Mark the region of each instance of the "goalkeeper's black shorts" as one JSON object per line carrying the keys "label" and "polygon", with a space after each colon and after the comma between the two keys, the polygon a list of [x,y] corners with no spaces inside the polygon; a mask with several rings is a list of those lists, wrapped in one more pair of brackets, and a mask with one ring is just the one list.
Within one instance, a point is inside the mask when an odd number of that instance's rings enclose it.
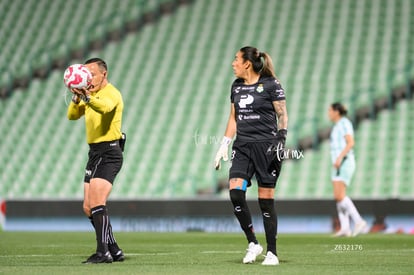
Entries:
{"label": "goalkeeper's black shorts", "polygon": [[[231,157],[232,157],[232,164],[229,173],[229,178],[241,178],[247,180],[249,187],[251,184],[251,178],[255,175],[259,186],[261,187],[274,188],[280,173],[282,162],[278,160],[274,161],[272,159],[272,155],[267,153],[268,148],[273,144],[269,141],[257,142],[241,142],[236,139],[233,145]],[[274,170],[268,172],[268,167],[272,165],[274,166]]]}
{"label": "goalkeeper's black shorts", "polygon": [[123,153],[118,140],[114,141],[97,143],[93,144],[89,144],[90,148],[88,156],[89,158],[86,166],[85,173],[84,182],[89,183],[92,178],[101,178],[113,183],[117,174],[118,174],[121,169],[123,161]]}

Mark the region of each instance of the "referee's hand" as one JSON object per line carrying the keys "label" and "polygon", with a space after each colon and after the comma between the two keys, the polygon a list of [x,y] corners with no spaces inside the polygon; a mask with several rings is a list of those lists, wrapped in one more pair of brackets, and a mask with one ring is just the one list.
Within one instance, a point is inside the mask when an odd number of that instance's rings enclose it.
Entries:
{"label": "referee's hand", "polygon": [[90,93],[88,89],[85,87],[83,88],[75,88],[71,89],[71,92],[75,95],[81,99],[85,102],[89,102]]}
{"label": "referee's hand", "polygon": [[215,161],[215,169],[218,170],[220,169],[221,163],[221,159],[223,159],[223,161],[227,161],[228,159],[228,147],[231,142],[231,139],[225,136],[224,136],[220,145],[219,149],[216,154]]}

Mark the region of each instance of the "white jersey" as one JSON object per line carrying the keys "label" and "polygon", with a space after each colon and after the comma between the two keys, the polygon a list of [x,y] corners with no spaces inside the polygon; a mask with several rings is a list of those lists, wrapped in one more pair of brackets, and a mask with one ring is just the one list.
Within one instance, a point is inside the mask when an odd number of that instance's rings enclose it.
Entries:
{"label": "white jersey", "polygon": [[[344,117],[342,117],[333,127],[330,136],[330,145],[331,159],[333,164],[342,151],[343,151],[346,146],[346,143],[345,136],[348,135],[354,136],[354,132],[353,127],[351,122],[348,118]],[[348,152],[347,157],[354,158],[353,150],[352,149]]]}

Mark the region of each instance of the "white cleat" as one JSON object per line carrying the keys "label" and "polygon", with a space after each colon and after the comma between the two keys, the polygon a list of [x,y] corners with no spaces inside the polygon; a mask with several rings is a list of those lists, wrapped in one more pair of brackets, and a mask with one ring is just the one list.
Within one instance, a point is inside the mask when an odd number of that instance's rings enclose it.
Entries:
{"label": "white cleat", "polygon": [[269,250],[265,256],[265,260],[262,263],[262,265],[279,265],[279,261],[277,256],[275,255],[270,251]]}
{"label": "white cleat", "polygon": [[352,234],[353,237],[354,235],[354,237],[358,235],[358,234],[365,233],[367,232],[368,228],[367,222],[364,220],[362,220],[362,221],[356,224],[355,225],[354,230]]}
{"label": "white cleat", "polygon": [[244,264],[253,263],[256,259],[256,257],[262,253],[263,249],[263,248],[260,244],[256,244],[252,242],[250,242],[247,249],[247,252],[244,258],[243,257],[243,262]]}
{"label": "white cleat", "polygon": [[340,230],[336,232],[333,236],[334,237],[349,237],[353,234],[352,233],[350,229],[346,230]]}

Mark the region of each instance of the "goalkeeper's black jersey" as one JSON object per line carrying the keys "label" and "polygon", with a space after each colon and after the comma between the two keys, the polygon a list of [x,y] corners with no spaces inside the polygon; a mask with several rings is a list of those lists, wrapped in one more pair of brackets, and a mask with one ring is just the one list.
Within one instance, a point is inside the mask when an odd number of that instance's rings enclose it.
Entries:
{"label": "goalkeeper's black jersey", "polygon": [[231,89],[231,102],[234,103],[237,126],[237,140],[248,142],[261,141],[272,139],[276,135],[277,129],[277,122],[276,113],[273,106],[273,101],[285,100],[285,92],[278,80],[272,77],[260,77],[257,83],[250,85],[244,84],[244,79],[236,79],[233,83]]}

